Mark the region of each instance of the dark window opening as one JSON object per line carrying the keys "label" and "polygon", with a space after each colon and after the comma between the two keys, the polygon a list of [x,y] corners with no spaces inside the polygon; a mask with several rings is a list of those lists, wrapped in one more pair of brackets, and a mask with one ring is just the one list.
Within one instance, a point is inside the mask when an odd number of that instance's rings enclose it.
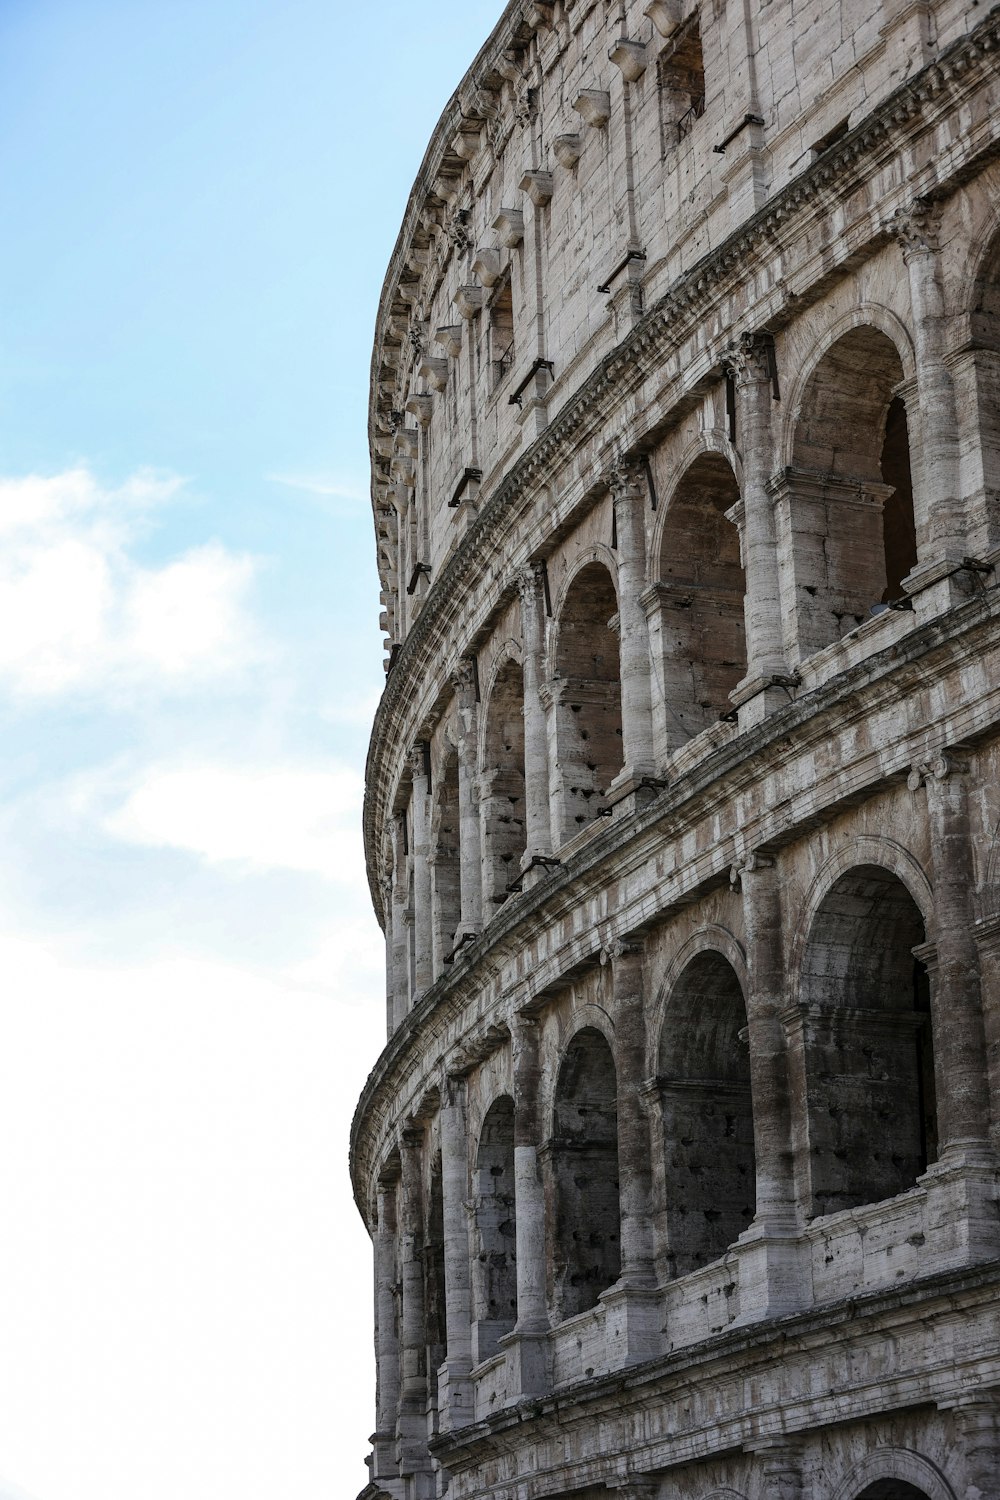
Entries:
{"label": "dark window opening", "polygon": [[658,58],[657,77],[661,130],[661,155],[665,156],[670,147],[682,140],[690,133],[695,121],[705,112],[705,75],[699,21],[697,12],[678,30],[673,40]]}

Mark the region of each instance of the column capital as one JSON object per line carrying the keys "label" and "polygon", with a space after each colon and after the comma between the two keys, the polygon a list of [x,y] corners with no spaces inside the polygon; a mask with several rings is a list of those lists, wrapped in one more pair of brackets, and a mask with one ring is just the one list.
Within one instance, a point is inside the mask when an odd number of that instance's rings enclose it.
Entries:
{"label": "column capital", "polygon": [[739,888],[746,875],[761,871],[774,868],[775,864],[774,857],[759,850],[753,850],[740,861],[735,862],[730,868],[730,882],[734,889]]}
{"label": "column capital", "polygon": [[907,264],[913,256],[936,254],[940,247],[940,227],[941,211],[940,206],[925,197],[916,197],[912,203],[896,210],[886,226],[889,232],[900,244],[904,260]]}
{"label": "column capital", "polygon": [[412,779],[415,783],[419,779],[426,780],[428,775],[429,743],[424,740],[417,740],[407,753],[407,757]]}
{"label": "column capital", "polygon": [[522,602],[531,602],[536,598],[543,587],[546,569],[546,564],[544,560],[536,560],[528,563],[517,571],[515,578],[516,585]]}
{"label": "column capital", "polygon": [[774,337],[769,331],[744,331],[728,343],[722,357],[723,369],[735,382],[738,387],[773,383],[775,379],[774,348]]}
{"label": "column capital", "polygon": [[612,494],[614,505],[625,504],[642,503],[644,498],[644,472],[641,460],[633,456],[620,455],[613,462],[607,473],[607,482]]}
{"label": "column capital", "polygon": [[928,761],[914,763],[907,778],[907,785],[910,791],[916,791],[922,786],[929,786],[936,782],[942,782],[953,776],[969,771],[969,761],[963,747],[956,748],[942,751]]}
{"label": "column capital", "polygon": [[475,663],[471,656],[462,657],[459,662],[449,674],[449,680],[462,707],[470,707],[475,700],[477,684],[477,671]]}
{"label": "column capital", "polygon": [[633,957],[641,957],[645,950],[645,938],[639,933],[610,941],[600,949],[599,960],[602,966],[612,963],[622,958]]}

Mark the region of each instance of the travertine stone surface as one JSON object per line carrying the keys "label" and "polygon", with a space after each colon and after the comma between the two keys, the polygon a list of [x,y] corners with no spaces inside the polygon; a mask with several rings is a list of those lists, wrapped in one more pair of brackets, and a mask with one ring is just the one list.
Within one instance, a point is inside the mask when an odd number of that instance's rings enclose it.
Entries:
{"label": "travertine stone surface", "polygon": [[618,1495],[661,1500],[1000,1500],[1000,10],[972,0],[654,0],[511,3],[440,117],[411,196],[379,305],[371,384],[372,491],[388,662],[367,768],[365,842],[374,904],[387,933],[387,1044],[364,1089],[351,1133],[354,1195],[374,1241],[377,1385],[368,1500],[531,1500]]}

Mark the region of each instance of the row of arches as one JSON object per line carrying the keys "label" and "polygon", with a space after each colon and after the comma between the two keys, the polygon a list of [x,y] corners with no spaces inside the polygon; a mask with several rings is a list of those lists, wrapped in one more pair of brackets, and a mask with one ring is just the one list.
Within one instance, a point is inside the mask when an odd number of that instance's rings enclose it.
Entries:
{"label": "row of arches", "polygon": [[[521,882],[526,855],[558,851],[580,831],[610,811],[609,795],[625,764],[625,716],[620,644],[621,576],[611,549],[585,560],[548,610],[539,662],[543,702],[532,702],[521,643],[511,641],[484,682],[475,738],[476,910],[463,912],[461,884],[462,839],[470,836],[461,816],[461,730],[442,738],[433,785],[430,826],[435,973],[466,930],[485,924]],[[773,486],[782,574],[780,606],[787,647],[801,656],[816,651],[903,596],[903,580],[916,564],[916,535],[906,411],[898,389],[904,373],[899,354],[886,333],[867,325],[848,331],[823,355],[805,389],[793,465],[776,476]],[[730,696],[748,673],[747,584],[741,551],[739,461],[733,452],[700,452],[667,498],[653,583],[642,598],[648,620],[649,674],[656,756],[669,753],[731,713]],[[543,834],[529,829],[527,714],[533,709],[544,722],[545,750],[529,774],[547,780],[548,813]]]}
{"label": "row of arches", "polygon": [[[798,1001],[785,1015],[785,1067],[792,1108],[792,1147],[799,1211],[804,1221],[891,1198],[911,1188],[937,1156],[935,1073],[923,913],[902,878],[882,866],[862,863],[836,877],[816,910],[801,959]],[[645,1086],[650,1207],[656,1242],[657,1278],[663,1285],[725,1257],[754,1219],[757,1203],[754,1101],[747,1010],[747,977],[737,950],[707,946],[694,953],[669,985],[653,1055],[655,1075]],[[553,1326],[592,1308],[622,1273],[618,1062],[616,1032],[589,1009],[542,1083],[538,1160],[544,1193],[546,1301]],[[515,1098],[504,1090],[489,1102],[469,1151],[469,1273],[474,1364],[492,1356],[518,1317]],[[439,1157],[430,1170],[425,1255],[428,1373],[444,1358],[444,1269],[438,1249],[443,1239]]]}

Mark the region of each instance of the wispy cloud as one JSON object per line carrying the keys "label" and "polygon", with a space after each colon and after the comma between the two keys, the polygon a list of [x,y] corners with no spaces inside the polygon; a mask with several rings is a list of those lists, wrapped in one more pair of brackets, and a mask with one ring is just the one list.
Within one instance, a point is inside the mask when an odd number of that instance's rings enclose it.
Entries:
{"label": "wispy cloud", "polygon": [[141,565],[134,552],[150,512],[174,499],[183,486],[181,478],[138,472],[119,487],[103,487],[87,469],[77,468],[55,475],[0,479],[0,685],[19,698],[42,698],[82,691],[104,693],[143,687],[175,691],[239,672],[264,651],[246,611],[246,596],[256,568],[255,560],[212,542],[189,549],[160,567]]}
{"label": "wispy cloud", "polygon": [[283,761],[270,764],[155,764],[128,773],[112,768],[78,777],[71,796],[76,815],[95,820],[111,837],[136,846],[184,851],[209,865],[229,865],[237,872],[294,871],[365,889],[359,824],[363,784],[360,775],[344,766],[303,766]]}
{"label": "wispy cloud", "polygon": [[317,500],[338,502],[336,509],[353,511],[366,509],[370,501],[365,483],[336,476],[307,474],[303,475],[269,473],[265,476],[268,481],[307,495]]}

